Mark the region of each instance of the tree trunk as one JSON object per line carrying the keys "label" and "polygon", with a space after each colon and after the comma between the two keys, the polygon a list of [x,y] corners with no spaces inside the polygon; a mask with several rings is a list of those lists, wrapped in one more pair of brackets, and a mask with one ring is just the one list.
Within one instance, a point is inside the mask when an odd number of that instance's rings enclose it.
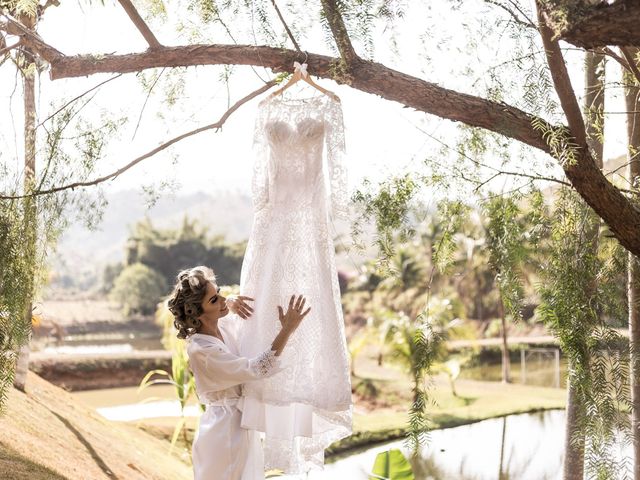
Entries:
{"label": "tree trunk", "polygon": [[584,415],[584,411],[578,397],[574,384],[570,380],[567,384],[567,401],[566,416],[565,439],[565,454],[564,463],[563,480],[583,480],[584,476],[584,436],[583,432],[579,430]]}
{"label": "tree trunk", "polygon": [[[34,61],[35,55],[26,47],[20,55],[20,68],[23,80],[24,114],[24,192],[28,193],[35,189],[36,148],[36,126],[35,82],[36,66]],[[14,380],[14,388],[24,391],[26,387],[26,380],[29,363],[32,316],[32,299],[25,305],[23,323],[28,332],[25,344],[20,346],[18,355]],[[24,202],[24,241],[29,244],[24,247],[27,255],[36,255],[37,201],[35,197],[25,197]],[[24,15],[20,19],[23,24],[28,25],[33,29],[35,25],[35,19]],[[31,288],[35,282],[35,272],[32,272]],[[29,288],[32,295],[35,289]],[[34,262],[27,262],[31,266]]]}
{"label": "tree trunk", "polygon": [[[638,258],[629,252],[628,259],[628,281],[627,285],[628,293],[630,350],[631,354],[630,363],[630,379],[632,410],[632,432],[634,456],[634,480],[640,480],[640,263]],[[636,186],[640,180],[640,88],[632,76],[627,73],[625,80],[626,85],[625,92],[625,97],[627,113],[628,147],[628,177],[630,186]],[[636,48],[630,50],[634,59],[640,50],[640,49]]]}
{"label": "tree trunk", "polygon": [[508,340],[507,325],[506,318],[504,310],[504,306],[501,293],[499,293],[499,305],[502,328],[502,374],[502,383],[511,383],[510,374],[510,361],[508,345]]}
{"label": "tree trunk", "polygon": [[[604,56],[587,51],[585,58],[585,94],[583,107],[588,144],[598,168],[602,169],[603,163],[603,144],[599,135],[599,127],[603,129],[604,125],[599,123],[604,121],[602,114],[604,110]],[[565,435],[565,451],[564,480],[577,479],[582,480],[584,475],[584,453],[585,435],[582,429],[584,410],[580,404],[580,400],[570,376],[567,385],[567,411]],[[594,223],[591,227],[585,240],[591,243],[593,251],[598,249],[599,223]],[[592,282],[595,291],[596,278]]]}

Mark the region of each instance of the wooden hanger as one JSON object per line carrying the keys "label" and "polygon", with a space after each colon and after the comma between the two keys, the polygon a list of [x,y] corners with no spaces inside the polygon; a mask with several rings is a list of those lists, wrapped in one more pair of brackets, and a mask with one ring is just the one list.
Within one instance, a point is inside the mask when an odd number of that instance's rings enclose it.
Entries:
{"label": "wooden hanger", "polygon": [[294,73],[287,83],[281,88],[270,94],[267,98],[270,99],[283,93],[287,89],[299,81],[303,80],[310,85],[325,94],[333,98],[337,101],[341,99],[334,93],[320,86],[313,81],[307,70],[307,63],[300,63],[296,61],[294,63]]}

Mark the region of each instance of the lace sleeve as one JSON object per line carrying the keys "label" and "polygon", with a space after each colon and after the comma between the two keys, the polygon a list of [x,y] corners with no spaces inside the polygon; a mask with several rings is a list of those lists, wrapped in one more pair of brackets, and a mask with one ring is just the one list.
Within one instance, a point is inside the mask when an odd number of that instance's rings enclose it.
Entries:
{"label": "lace sleeve", "polygon": [[255,212],[261,209],[267,204],[269,198],[269,186],[270,182],[269,169],[269,147],[265,132],[266,121],[269,107],[268,102],[263,100],[258,107],[254,130],[253,142],[254,158],[253,170],[251,186],[253,203]]}
{"label": "lace sleeve", "polygon": [[279,357],[275,357],[275,351],[268,350],[252,358],[237,355],[231,352],[226,346],[212,343],[192,350],[190,358],[195,364],[203,363],[204,369],[210,389],[215,390],[226,388],[249,381],[274,375],[282,370]]}
{"label": "lace sleeve", "polygon": [[325,134],[326,152],[330,191],[329,198],[332,213],[335,218],[347,219],[348,214],[347,171],[344,162],[344,157],[346,153],[343,118],[343,114],[341,103],[337,100],[329,103],[325,120]]}
{"label": "lace sleeve", "polygon": [[276,351],[271,349],[265,351],[256,357],[250,360],[250,368],[256,377],[260,378],[269,376],[277,371],[280,364],[279,358],[275,355]]}

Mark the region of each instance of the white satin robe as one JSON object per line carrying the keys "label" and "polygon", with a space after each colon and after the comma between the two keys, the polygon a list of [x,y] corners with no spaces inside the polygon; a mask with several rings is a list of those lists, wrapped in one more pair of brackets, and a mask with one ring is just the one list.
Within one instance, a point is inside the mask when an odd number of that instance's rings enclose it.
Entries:
{"label": "white satin robe", "polygon": [[187,351],[190,367],[194,376],[199,401],[207,406],[200,418],[192,449],[194,480],[264,480],[264,454],[260,432],[240,427],[244,399],[241,395],[241,384],[247,381],[269,377],[281,371],[279,357],[275,357],[275,351],[268,350],[253,358],[247,358],[239,355],[239,345],[237,336],[239,317],[231,314],[219,320],[218,326],[224,338],[224,342],[214,336],[196,333],[187,338]]}

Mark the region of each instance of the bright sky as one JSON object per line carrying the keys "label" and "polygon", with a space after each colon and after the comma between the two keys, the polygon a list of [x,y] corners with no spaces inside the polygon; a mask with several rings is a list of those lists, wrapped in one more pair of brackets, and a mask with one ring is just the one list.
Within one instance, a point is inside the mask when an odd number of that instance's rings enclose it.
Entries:
{"label": "bright sky", "polygon": [[[131,116],[131,120],[117,140],[113,140],[106,158],[101,162],[97,174],[109,173],[172,137],[217,120],[227,108],[227,92],[224,83],[218,80],[223,68],[219,66],[189,67],[184,88],[170,108],[160,102],[165,97],[160,90],[149,98],[134,139],[133,133],[146,96],[134,74],[126,75],[103,86],[87,111],[97,125],[103,117]],[[452,10],[449,2],[437,2],[435,7],[411,2],[411,6],[399,28],[399,56],[387,48],[389,35],[380,29],[376,35],[376,61],[452,89],[474,94],[473,75],[499,63],[500,53],[510,49],[509,37],[470,38],[478,45],[468,49],[470,34],[462,25],[463,18],[469,23],[486,21],[482,14],[470,15],[469,10],[487,8],[479,1],[476,7],[465,5],[463,12]],[[357,187],[364,177],[379,179],[419,165],[423,159],[441,149],[439,140],[452,145],[457,132],[454,123],[408,109],[400,105],[321,78],[317,82],[342,97],[345,121],[350,188]],[[134,167],[106,186],[107,192],[178,181],[170,190],[181,192],[203,191],[212,193],[230,190],[249,193],[251,165],[254,157],[250,146],[257,100],[253,100],[231,116],[220,132],[206,132],[190,138]],[[65,2],[48,10],[38,30],[43,39],[67,55],[82,53],[129,53],[146,49],[146,43],[117,2],[108,1],[106,5]],[[0,68],[0,112],[0,159],[20,165],[22,156],[22,114],[19,82],[12,103],[9,98],[16,82],[11,68]],[[102,74],[85,78],[50,81],[47,75],[42,76],[38,99],[41,120],[54,110],[50,105],[52,98],[59,107],[62,98],[70,99],[113,75]],[[606,158],[623,154],[625,138],[624,115],[614,114],[606,119]],[[231,104],[263,84],[250,67],[235,67],[230,87]],[[302,42],[302,48],[316,53],[331,53],[325,44],[322,32],[316,26]],[[186,44],[188,39],[179,38],[170,27],[151,21],[152,28],[161,42],[167,45]],[[569,53],[576,92],[582,92],[581,53]],[[613,89],[607,99],[607,111],[623,111],[621,91]],[[611,81],[617,79],[619,68],[609,61]],[[271,78],[270,71],[258,67],[261,78]],[[181,16],[170,11],[169,20],[175,23]],[[218,35],[216,42],[229,43],[228,39]],[[313,93],[309,86],[300,96]],[[231,29],[240,24],[241,19],[231,23]],[[442,158],[443,165],[451,159]]]}

